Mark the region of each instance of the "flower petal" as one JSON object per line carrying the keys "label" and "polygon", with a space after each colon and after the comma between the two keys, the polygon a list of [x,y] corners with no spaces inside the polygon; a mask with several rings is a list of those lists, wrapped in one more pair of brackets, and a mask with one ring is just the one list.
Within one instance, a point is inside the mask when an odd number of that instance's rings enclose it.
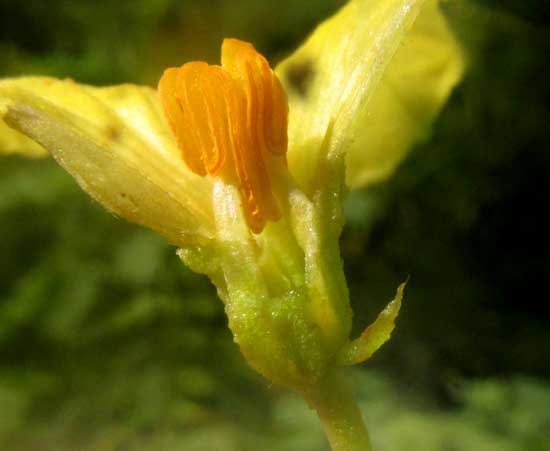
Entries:
{"label": "flower petal", "polygon": [[7,126],[4,122],[0,120],[0,155],[5,154],[20,154],[28,157],[35,158],[44,157],[48,155],[47,151],[41,146],[34,141],[17,131]]}
{"label": "flower petal", "polygon": [[0,81],[0,115],[8,125],[27,135],[45,147],[88,193],[111,211],[129,220],[146,226],[162,234],[175,244],[183,246],[204,242],[214,235],[213,215],[210,202],[211,182],[194,174],[186,168],[162,114],[156,92],[149,88],[128,85],[106,88],[96,88],[67,81],[44,78],[25,78]]}
{"label": "flower petal", "polygon": [[[386,90],[398,80],[397,94],[409,93],[409,84],[415,88],[405,105],[415,104],[417,97],[426,104],[426,110],[438,109],[427,105],[431,88],[421,84],[433,82],[429,69],[433,63],[438,71],[438,62],[452,50],[447,59],[455,64],[458,57],[455,44],[438,47],[437,38],[451,39],[437,11],[437,2],[433,0],[382,0],[376,1],[352,0],[333,17],[320,25],[304,45],[278,67],[277,72],[288,92],[290,109],[289,124],[289,165],[292,173],[306,192],[310,193],[336,177],[341,177],[342,166],[339,162],[351,148],[350,164],[379,164],[395,166],[395,160],[405,152],[401,149],[413,140],[402,138],[393,153],[387,154],[387,144],[379,146],[380,139],[372,129],[377,123],[365,124],[365,119],[380,117],[384,122],[390,112],[389,127],[403,120],[403,112],[394,117],[390,107],[399,100]],[[423,48],[423,38],[414,38],[400,49],[418,15],[425,7],[428,15],[421,23],[425,25],[432,17],[437,19],[434,29],[446,32],[435,36],[433,48],[419,54],[420,61],[416,61],[417,55],[411,53]],[[441,102],[454,82],[440,83],[436,73],[435,98]],[[347,181],[354,186],[367,179],[362,168],[353,168]],[[402,64],[408,65],[412,59],[416,64],[409,68],[416,74],[412,81],[400,78],[408,74]],[[404,127],[403,136],[417,133],[417,127]],[[394,69],[390,64],[399,48],[399,59]],[[357,158],[368,144],[368,158]],[[327,172],[323,167],[327,162],[334,167]],[[427,119],[425,114],[418,118],[423,125]],[[380,86],[380,81],[389,73],[389,79]],[[460,70],[454,69],[454,79],[458,78]],[[430,27],[419,26],[420,31]]]}
{"label": "flower petal", "polygon": [[[47,156],[48,152],[41,146],[30,138],[8,126],[0,119],[0,155],[14,154],[18,154],[33,158],[38,158]],[[38,78],[29,79],[28,77],[27,82],[29,85],[36,82]],[[2,86],[5,81],[0,80],[0,86]],[[0,97],[0,110],[2,107],[2,100]]]}
{"label": "flower petal", "polygon": [[447,99],[453,88],[461,78],[464,68],[464,61],[459,47],[435,1],[430,1],[422,10],[405,40],[388,67],[381,82],[368,105],[354,120],[350,133],[353,139],[346,151],[346,184],[352,188],[367,186],[389,177],[414,143],[423,138],[429,133],[431,123]]}

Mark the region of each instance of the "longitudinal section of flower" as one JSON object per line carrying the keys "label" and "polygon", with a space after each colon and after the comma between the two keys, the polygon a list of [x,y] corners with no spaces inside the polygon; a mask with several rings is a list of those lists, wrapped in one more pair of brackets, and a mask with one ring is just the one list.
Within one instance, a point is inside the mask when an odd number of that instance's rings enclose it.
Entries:
{"label": "longitudinal section of flower", "polygon": [[288,107],[286,95],[280,82],[264,57],[257,52],[251,44],[235,39],[225,39],[222,45],[222,66],[210,65],[204,62],[189,62],[178,68],[170,68],[165,71],[159,83],[159,93],[164,111],[182,154],[183,159],[190,170],[200,175],[221,176],[230,183],[236,184],[240,191],[245,217],[249,227],[254,233],[261,233],[267,221],[277,221],[281,216],[280,208],[274,195],[268,169],[270,159],[277,158],[286,163]]}

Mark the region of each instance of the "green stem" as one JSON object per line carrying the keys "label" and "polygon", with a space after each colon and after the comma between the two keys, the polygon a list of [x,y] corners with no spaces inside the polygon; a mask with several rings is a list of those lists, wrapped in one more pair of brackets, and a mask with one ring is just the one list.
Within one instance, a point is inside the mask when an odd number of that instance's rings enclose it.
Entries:
{"label": "green stem", "polygon": [[314,390],[309,393],[306,397],[312,407],[316,409],[329,442],[333,451],[372,451],[368,432],[357,404],[350,389],[341,374],[331,374]]}

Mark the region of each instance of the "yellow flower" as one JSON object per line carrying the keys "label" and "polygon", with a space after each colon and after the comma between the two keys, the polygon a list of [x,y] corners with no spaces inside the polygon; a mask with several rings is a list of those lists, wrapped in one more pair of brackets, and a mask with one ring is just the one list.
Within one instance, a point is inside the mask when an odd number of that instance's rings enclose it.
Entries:
{"label": "yellow flower", "polygon": [[[221,67],[195,62],[165,71],[158,89],[129,85],[99,88],[43,77],[0,80],[0,114],[6,124],[41,144],[76,180],[83,189],[113,213],[157,231],[179,248],[178,255],[195,271],[209,275],[224,303],[234,338],[252,366],[272,380],[309,392],[321,382],[333,366],[356,364],[371,356],[390,336],[400,305],[403,287],[381,315],[358,339],[350,341],[351,311],[337,242],[343,225],[342,205],[347,189],[372,184],[389,176],[413,143],[425,135],[430,123],[463,72],[461,53],[434,0],[351,0],[339,13],[319,26],[302,47],[272,71],[264,58],[249,44],[233,39],[223,41]],[[0,129],[0,149],[13,151],[20,135]]]}

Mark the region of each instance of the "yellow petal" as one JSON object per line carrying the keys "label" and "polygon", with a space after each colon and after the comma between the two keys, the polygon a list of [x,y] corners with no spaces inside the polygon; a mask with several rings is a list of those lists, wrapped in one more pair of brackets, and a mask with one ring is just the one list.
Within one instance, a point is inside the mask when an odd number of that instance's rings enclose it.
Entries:
{"label": "yellow petal", "polygon": [[339,363],[343,365],[352,365],[360,363],[371,357],[383,344],[389,340],[395,326],[395,319],[397,318],[401,305],[404,289],[406,282],[399,286],[395,297],[379,315],[375,321],[365,329],[361,336],[351,342],[340,352],[339,359]]}
{"label": "yellow petal", "polygon": [[385,179],[390,176],[415,142],[425,137],[429,132],[431,123],[447,99],[452,89],[461,78],[464,68],[464,63],[460,49],[435,1],[430,1],[422,10],[401,47],[395,55],[366,109],[354,119],[350,132],[353,139],[346,151],[346,184],[352,188],[367,186]]}
{"label": "yellow petal", "polygon": [[[13,129],[6,124],[0,119],[0,155],[5,154],[18,154],[33,158],[47,157],[48,153],[44,148],[34,141],[23,134]],[[0,98],[0,110],[2,107],[2,102]],[[3,83],[0,79],[0,85]],[[29,83],[31,83],[29,78]]]}
{"label": "yellow petal", "polygon": [[47,151],[41,146],[24,135],[9,127],[2,121],[0,119],[0,155],[5,154],[20,154],[28,157],[35,158],[44,157],[48,155]]}
{"label": "yellow petal", "polygon": [[[289,93],[289,164],[291,171],[304,190],[310,193],[340,174],[334,171],[327,173],[322,168],[327,163],[339,165],[338,160],[351,149],[350,164],[371,164],[372,160],[388,165],[387,160],[395,159],[384,147],[379,145],[379,139],[365,121],[371,115],[376,119],[377,107],[388,111],[387,96],[395,102],[392,95],[384,93],[389,85],[379,83],[387,74],[397,50],[401,61],[406,62],[417,57],[412,53],[423,46],[422,39],[414,40],[412,47],[407,44],[410,31],[419,13],[428,15],[424,23],[435,17],[438,22],[433,26],[437,30],[441,22],[435,0],[352,0],[333,17],[319,26],[305,44],[279,66],[277,72]],[[428,75],[432,57],[436,63],[449,51],[434,44],[435,54],[430,49],[419,55],[423,60],[412,68],[413,72]],[[408,92],[408,82],[400,77],[408,75],[399,62],[390,72],[390,80],[398,79],[400,86],[397,93]],[[418,89],[424,82],[416,77],[413,82],[414,91],[411,95],[414,104],[416,95],[426,96],[420,100],[425,102],[431,86]],[[356,155],[367,145],[370,157],[358,163]],[[365,179],[361,168],[354,168],[360,175],[350,175],[349,181],[355,186],[360,178]],[[390,119],[390,126],[402,120],[403,113]],[[445,90],[437,82],[434,89],[439,92]],[[452,54],[449,59],[455,61],[458,55]],[[435,95],[442,102],[443,95]],[[409,144],[409,140],[402,139],[404,144]],[[450,35],[446,33],[442,37],[447,39]]]}
{"label": "yellow petal", "polygon": [[211,182],[192,173],[186,167],[162,113],[156,91],[149,88],[127,85],[105,88],[96,88],[67,81],[43,78],[23,78],[0,81],[0,115],[8,125],[27,135],[45,147],[76,180],[84,190],[111,211],[129,220],[146,226],[166,236],[171,242],[183,246],[199,243],[209,239],[214,235],[213,216],[210,200]]}

